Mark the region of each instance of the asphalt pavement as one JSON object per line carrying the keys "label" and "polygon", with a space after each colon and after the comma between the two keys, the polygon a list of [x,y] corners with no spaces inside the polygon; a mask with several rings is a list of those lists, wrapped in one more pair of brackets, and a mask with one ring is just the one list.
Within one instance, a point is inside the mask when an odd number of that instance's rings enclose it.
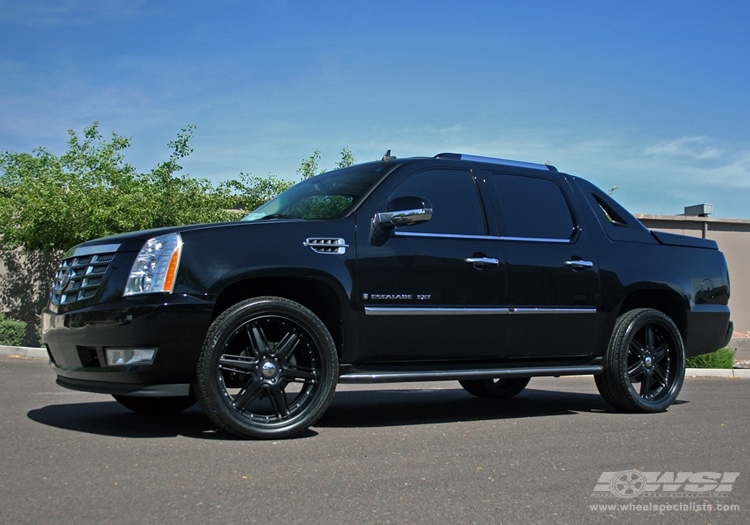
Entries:
{"label": "asphalt pavement", "polygon": [[143,417],[128,411],[106,396],[69,391],[56,386],[53,373],[44,360],[0,357],[0,405],[2,409],[0,479],[0,524],[48,524],[169,524],[176,523],[215,524],[355,524],[712,523],[750,523],[750,444],[750,381],[734,378],[687,378],[678,401],[665,413],[644,415],[614,413],[598,395],[592,378],[533,378],[526,391],[511,401],[496,402],[477,399],[464,392],[456,382],[340,386],[328,412],[300,438],[275,441],[242,441],[217,430],[197,405],[182,414],[165,418]]}

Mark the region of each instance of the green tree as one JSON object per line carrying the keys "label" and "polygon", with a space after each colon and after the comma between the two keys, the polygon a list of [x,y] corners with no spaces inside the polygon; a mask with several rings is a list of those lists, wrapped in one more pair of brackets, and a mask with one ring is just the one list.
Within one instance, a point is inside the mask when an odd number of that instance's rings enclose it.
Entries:
{"label": "green tree", "polygon": [[7,248],[23,247],[28,250],[62,250],[90,238],[110,234],[138,224],[123,224],[123,221],[132,221],[132,215],[117,212],[121,204],[120,193],[133,193],[138,184],[138,176],[133,167],[124,161],[121,151],[129,146],[129,140],[114,133],[111,141],[105,141],[99,133],[96,124],[86,128],[82,141],[73,131],[69,132],[68,151],[59,158],[43,148],[37,148],[32,154],[3,152],[0,157],[0,231],[3,246]]}
{"label": "green tree", "polygon": [[300,168],[298,168],[297,173],[302,180],[307,179],[324,172],[326,170],[318,171],[318,165],[321,157],[321,153],[319,149],[316,149],[310,157],[302,160]]}
{"label": "green tree", "polygon": [[336,169],[338,169],[350,166],[354,164],[356,160],[352,153],[348,147],[344,147],[341,153],[341,157],[340,161],[336,165]]}
{"label": "green tree", "polygon": [[[321,153],[319,149],[316,149],[310,157],[301,161],[301,165],[297,172],[301,180],[304,180],[320,174],[325,173],[325,169],[319,170],[319,165],[321,157]],[[341,152],[341,157],[335,166],[335,170],[353,165],[355,162],[355,158],[348,147],[344,147]]]}
{"label": "green tree", "polygon": [[227,208],[235,214],[234,218],[239,219],[248,212],[255,209],[292,186],[295,182],[282,179],[271,173],[265,178],[253,176],[249,173],[241,173],[238,179],[225,181],[218,186],[217,191],[222,194],[227,203]]}
{"label": "green tree", "polygon": [[[181,160],[191,154],[194,126],[187,126],[179,131],[176,139],[169,142],[170,156],[147,173],[138,173],[133,166],[125,161],[123,152],[130,146],[130,140],[113,132],[110,140],[104,139],[95,122],[79,137],[73,130],[69,131],[68,149],[60,158],[41,147],[30,153],[0,153],[0,243],[5,249],[42,250],[48,252],[62,251],[87,240],[130,231],[177,225],[235,220],[289,188],[294,183],[272,175],[262,178],[242,172],[236,180],[225,181],[215,186],[209,181],[182,174]],[[311,157],[303,160],[297,172],[302,180],[325,172],[319,168],[321,150],[316,150]],[[354,156],[348,148],[344,148],[336,168],[348,166],[354,162]]]}
{"label": "green tree", "polygon": [[63,251],[83,241],[129,231],[183,223],[227,220],[234,215],[228,210],[229,196],[206,181],[176,176],[180,168],[178,161],[191,152],[192,126],[181,130],[176,140],[168,143],[172,150],[170,158],[146,174],[139,174],[132,165],[125,162],[123,151],[131,145],[128,139],[114,133],[109,141],[102,136],[96,122],[85,129],[82,137],[69,130],[68,151],[58,157],[44,148],[38,148],[31,153],[3,152],[0,156],[0,260],[7,271],[0,275],[0,304],[16,318],[36,324],[46,301],[50,281]]}
{"label": "green tree", "polygon": [[179,131],[176,139],[167,144],[173,150],[169,159],[157,165],[150,173],[143,175],[143,184],[148,190],[147,204],[149,228],[155,228],[178,225],[228,221],[236,216],[231,210],[233,206],[233,196],[224,185],[215,186],[206,179],[196,179],[184,174],[178,175],[182,168],[179,162],[193,152],[192,139],[194,126],[188,126]]}
{"label": "green tree", "polygon": [[[58,157],[41,146],[30,153],[0,152],[0,259],[8,271],[0,277],[0,304],[15,316],[28,322],[36,322],[45,302],[50,280],[62,251],[87,240],[131,231],[176,225],[236,220],[290,187],[294,183],[272,175],[263,178],[240,172],[238,179],[223,182],[215,186],[209,181],[182,174],[181,160],[191,154],[194,126],[187,126],[179,131],[175,140],[169,142],[170,157],[147,173],[140,173],[124,159],[124,152],[130,145],[130,140],[113,132],[109,141],[100,132],[95,122],[83,131],[82,138],[70,129],[67,152]],[[303,179],[319,174],[320,151],[316,150],[310,158],[303,161],[298,173]],[[354,158],[349,148],[343,148],[337,168],[354,163]]]}
{"label": "green tree", "polygon": [[50,251],[63,250],[89,239],[130,231],[182,224],[223,221],[234,217],[231,211],[232,195],[223,187],[214,187],[209,181],[178,174],[182,168],[178,162],[192,151],[192,125],[182,129],[175,140],[168,143],[172,151],[168,160],[159,164],[150,173],[140,174],[124,160],[123,151],[131,145],[128,139],[113,133],[111,140],[107,140],[97,131],[99,126],[95,123],[85,129],[81,140],[73,130],[69,131],[68,151],[59,158],[43,148],[36,149],[32,154],[4,152],[0,156],[0,233],[3,247]]}

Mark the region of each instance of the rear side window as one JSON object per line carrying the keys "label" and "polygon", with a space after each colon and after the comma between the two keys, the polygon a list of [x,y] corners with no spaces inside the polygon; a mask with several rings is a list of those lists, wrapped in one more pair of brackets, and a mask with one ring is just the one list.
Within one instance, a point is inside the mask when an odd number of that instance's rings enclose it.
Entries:
{"label": "rear side window", "polygon": [[595,215],[597,220],[611,240],[628,242],[651,243],[656,242],[647,228],[624,208],[613,199],[588,181],[576,178],[572,180],[579,187]]}
{"label": "rear side window", "polygon": [[560,187],[549,179],[492,173],[491,178],[501,206],[505,229],[502,235],[506,237],[533,239],[566,240],[572,236],[575,224],[567,201]]}
{"label": "rear side window", "polygon": [[428,199],[433,206],[433,215],[430,221],[417,225],[397,229],[407,232],[419,232],[441,234],[482,235],[486,234],[484,215],[472,173],[465,170],[437,169],[429,169],[411,175],[399,185],[389,197],[389,201],[397,197],[414,196]]}

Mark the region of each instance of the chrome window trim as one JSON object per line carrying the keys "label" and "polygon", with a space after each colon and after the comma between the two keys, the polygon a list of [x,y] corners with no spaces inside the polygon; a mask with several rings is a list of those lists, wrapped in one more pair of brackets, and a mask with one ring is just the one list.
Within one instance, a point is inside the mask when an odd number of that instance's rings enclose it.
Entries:
{"label": "chrome window trim", "polygon": [[64,254],[63,258],[66,259],[73,257],[80,257],[89,255],[102,254],[116,252],[119,248],[121,244],[107,244],[105,245],[101,245],[71,248]]}
{"label": "chrome window trim", "polygon": [[464,234],[437,233],[415,232],[410,232],[397,230],[393,232],[393,236],[398,237],[436,238],[489,240],[498,241],[525,242],[555,243],[564,244],[572,243],[571,239],[535,238],[503,236]]}
{"label": "chrome window trim", "polygon": [[531,238],[521,237],[501,236],[500,240],[504,241],[521,242],[529,242],[552,243],[558,243],[562,244],[571,243],[571,239],[564,239],[542,238]]}
{"label": "chrome window trim", "polygon": [[466,234],[433,233],[417,232],[409,232],[396,230],[393,234],[396,237],[412,237],[435,238],[471,239],[482,240],[493,240],[498,241],[502,239],[497,236]]}

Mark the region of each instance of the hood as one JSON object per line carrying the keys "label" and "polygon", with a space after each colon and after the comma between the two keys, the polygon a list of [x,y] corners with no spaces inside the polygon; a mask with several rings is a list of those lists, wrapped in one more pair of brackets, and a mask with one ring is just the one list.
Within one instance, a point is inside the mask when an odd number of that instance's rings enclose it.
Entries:
{"label": "hood", "polygon": [[207,224],[189,225],[167,227],[131,232],[90,240],[75,246],[67,250],[64,257],[67,258],[78,252],[104,245],[109,246],[115,246],[118,248],[110,250],[119,252],[134,251],[139,251],[146,240],[157,236],[175,232],[183,233],[185,232],[222,227],[226,227],[229,225],[251,224],[249,223],[211,223]]}

